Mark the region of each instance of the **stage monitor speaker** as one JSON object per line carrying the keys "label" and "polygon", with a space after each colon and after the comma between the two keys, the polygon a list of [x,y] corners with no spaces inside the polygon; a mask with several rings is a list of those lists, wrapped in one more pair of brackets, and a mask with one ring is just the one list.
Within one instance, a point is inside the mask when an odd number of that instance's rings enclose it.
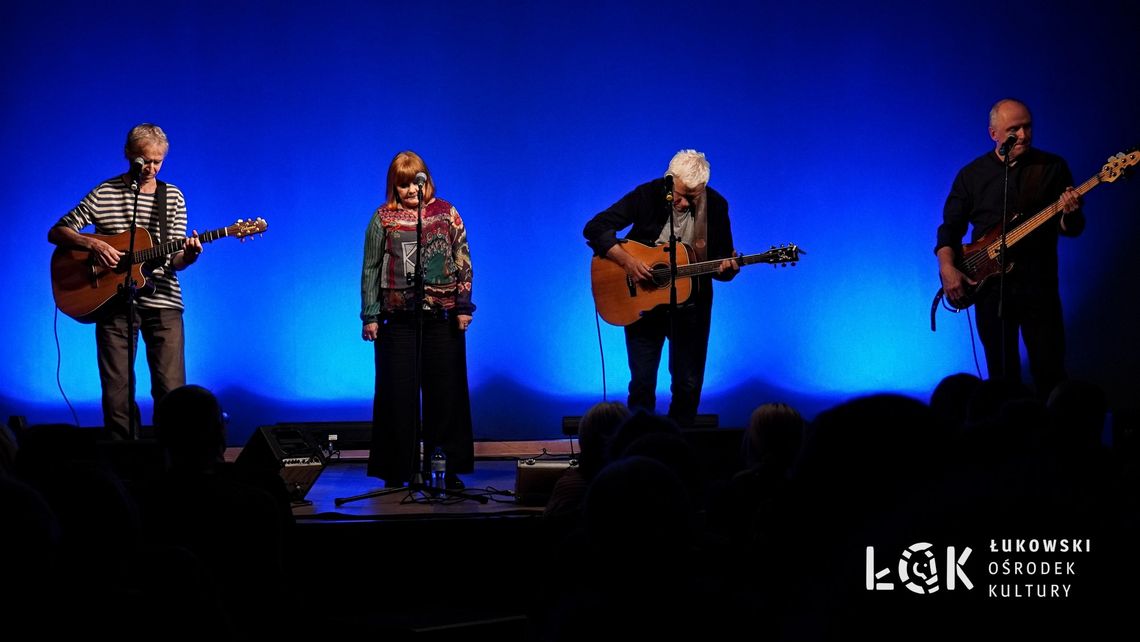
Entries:
{"label": "stage monitor speaker", "polygon": [[562,459],[526,459],[517,461],[517,469],[515,494],[517,503],[529,506],[545,506],[551,495],[558,478],[571,466],[577,466],[576,460]]}
{"label": "stage monitor speaker", "polygon": [[286,484],[291,498],[294,502],[302,502],[325,467],[325,459],[322,452],[308,432],[294,428],[275,426],[261,426],[252,434],[249,441],[239,454],[234,466],[254,470],[279,472]]}

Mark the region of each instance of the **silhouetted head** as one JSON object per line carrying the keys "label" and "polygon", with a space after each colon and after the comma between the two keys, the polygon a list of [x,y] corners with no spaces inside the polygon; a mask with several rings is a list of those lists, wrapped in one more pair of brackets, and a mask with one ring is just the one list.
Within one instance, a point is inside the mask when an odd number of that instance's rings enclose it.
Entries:
{"label": "silhouetted head", "polygon": [[745,466],[750,468],[764,462],[775,463],[786,467],[794,460],[800,449],[806,424],[799,412],[787,404],[781,403],[766,403],[757,407],[752,413],[748,428],[742,437],[742,454]]}
{"label": "silhouetted head", "polygon": [[157,439],[169,456],[173,466],[208,466],[223,460],[226,443],[226,433],[224,416],[218,400],[209,390],[197,385],[186,385],[168,392],[157,404],[155,415],[155,432]]}
{"label": "silhouetted head", "polygon": [[581,419],[578,426],[578,437],[581,450],[580,461],[580,469],[583,475],[590,478],[600,469],[604,461],[607,446],[622,422],[629,418],[631,414],[627,406],[618,402],[599,402],[588,409]]}
{"label": "silhouetted head", "polygon": [[586,494],[583,513],[586,533],[596,553],[628,560],[626,556],[639,557],[673,549],[689,539],[689,505],[686,490],[677,475],[662,463],[648,457],[633,456],[621,458],[609,464],[595,477]]}
{"label": "silhouetted head", "polygon": [[968,373],[956,373],[943,378],[934,389],[931,395],[929,405],[936,417],[947,430],[958,430],[966,420],[967,410],[971,396],[982,380],[978,376]]}
{"label": "silhouetted head", "polygon": [[980,382],[971,393],[967,406],[966,419],[967,423],[977,423],[998,418],[1001,407],[1008,401],[1015,399],[1033,398],[1032,392],[1022,384],[1001,379],[987,379]]}
{"label": "silhouetted head", "polygon": [[1105,393],[1100,386],[1092,382],[1077,380],[1067,380],[1056,386],[1050,395],[1046,404],[1050,415],[1051,436],[1054,444],[1058,446],[1085,449],[1093,448],[1099,445],[1106,421],[1108,409]]}
{"label": "silhouetted head", "polygon": [[928,406],[921,401],[897,394],[876,394],[853,399],[820,413],[810,425],[794,475],[801,482],[849,495],[876,488],[901,487],[940,472],[942,444],[937,438],[936,423]]}
{"label": "silhouetted head", "polygon": [[607,448],[607,461],[612,461],[621,457],[628,446],[639,438],[647,434],[661,432],[680,434],[681,430],[677,423],[668,417],[655,414],[639,409],[619,425]]}
{"label": "silhouetted head", "polygon": [[625,448],[622,457],[644,456],[659,462],[673,471],[694,497],[698,496],[701,489],[701,473],[696,454],[691,444],[681,434],[672,432],[651,432],[636,439]]}

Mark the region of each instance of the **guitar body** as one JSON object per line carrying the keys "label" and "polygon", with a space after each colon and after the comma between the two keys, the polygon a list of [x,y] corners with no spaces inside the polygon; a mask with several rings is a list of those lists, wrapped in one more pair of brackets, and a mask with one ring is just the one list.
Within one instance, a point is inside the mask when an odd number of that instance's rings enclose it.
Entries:
{"label": "guitar body", "polygon": [[[622,246],[624,250],[650,266],[655,272],[664,274],[664,278],[657,278],[649,282],[632,280],[620,265],[608,259],[594,256],[591,263],[592,290],[596,307],[601,317],[608,323],[621,326],[629,325],[640,319],[643,314],[661,305],[666,305],[670,303],[669,264],[668,245],[647,246],[633,241],[625,241]],[[691,278],[678,278],[676,284],[678,304],[684,303],[691,296],[693,284]],[[692,262],[691,248],[679,242],[677,256],[677,269]]]}
{"label": "guitar body", "polygon": [[[1001,273],[1001,228],[994,228],[976,242],[964,245],[954,265],[972,280],[977,282],[977,286],[969,286],[962,298],[953,302],[946,299],[947,304],[960,311],[976,303],[978,291],[992,283],[992,277]],[[1099,184],[1113,182],[1140,163],[1140,150],[1133,149],[1126,153],[1122,152],[1111,156],[1099,172],[1074,189],[1078,196],[1082,196]],[[1006,231],[1006,251],[1036,229],[1062,213],[1062,200],[1058,200],[1028,219],[1016,217],[1011,221],[1012,228]],[[941,288],[935,298],[935,307],[942,298],[943,292]],[[1006,273],[1013,269],[1013,262],[1007,258]]]}
{"label": "guitar body", "polygon": [[[991,284],[994,277],[1001,274],[1000,229],[995,228],[977,241],[964,245],[959,259],[956,263],[956,267],[977,284],[973,286],[967,285],[964,295],[955,302],[949,302],[951,306],[958,310],[966,309],[975,303],[980,292]],[[1014,264],[1011,260],[1006,266],[1006,274],[1013,268]]]}
{"label": "guitar body", "polygon": [[[91,254],[87,249],[60,246],[54,251],[51,261],[51,271],[53,294],[57,307],[67,315],[83,323],[93,323],[99,311],[119,293],[120,286],[124,284],[125,267],[106,268],[95,265]],[[131,277],[141,296],[154,292],[154,286],[148,280],[142,262],[131,265]],[[112,235],[84,234],[102,240],[126,255],[130,245],[130,231]],[[151,235],[144,229],[138,227],[135,231],[135,249],[136,253],[153,247]]]}
{"label": "guitar body", "polygon": [[[156,246],[147,230],[138,227],[134,234],[134,249],[133,260],[128,260],[131,237],[130,231],[112,235],[83,234],[88,237],[102,240],[124,254],[121,264],[113,269],[96,266],[90,252],[82,248],[61,246],[54,251],[51,261],[51,275],[54,299],[58,308],[73,319],[84,323],[92,323],[102,308],[116,296],[125,280],[125,264],[131,263],[131,279],[139,295],[147,295],[154,292],[155,286],[149,281],[150,271],[146,268],[160,263],[167,257],[185,249],[186,238],[178,238]],[[262,217],[254,219],[238,219],[234,224],[198,234],[197,239],[202,243],[208,243],[220,238],[237,238],[243,242],[248,238],[265,232],[268,224]]]}

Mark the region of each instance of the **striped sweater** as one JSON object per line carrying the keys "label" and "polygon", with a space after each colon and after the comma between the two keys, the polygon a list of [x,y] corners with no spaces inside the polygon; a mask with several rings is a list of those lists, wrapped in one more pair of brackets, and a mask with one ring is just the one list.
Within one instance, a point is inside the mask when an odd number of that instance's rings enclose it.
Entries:
{"label": "striped sweater", "polygon": [[[119,176],[104,181],[87,194],[79,204],[56,222],[56,226],[65,226],[78,231],[93,225],[95,234],[112,235],[129,231],[135,196],[124,176]],[[183,193],[175,186],[167,183],[165,213],[168,213],[167,230],[169,238],[161,238],[159,213],[155,208],[155,194],[138,194],[137,227],[148,230],[155,245],[187,236],[187,208]],[[179,282],[168,255],[153,270],[149,278],[155,287],[155,293],[137,298],[139,308],[184,310]]]}

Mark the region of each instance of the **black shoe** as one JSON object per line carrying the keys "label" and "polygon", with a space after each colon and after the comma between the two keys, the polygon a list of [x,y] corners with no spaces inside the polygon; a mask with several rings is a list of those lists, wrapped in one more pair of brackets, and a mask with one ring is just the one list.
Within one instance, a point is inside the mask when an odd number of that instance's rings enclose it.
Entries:
{"label": "black shoe", "polygon": [[461,490],[465,488],[464,482],[456,475],[452,473],[445,473],[445,488],[452,490]]}

